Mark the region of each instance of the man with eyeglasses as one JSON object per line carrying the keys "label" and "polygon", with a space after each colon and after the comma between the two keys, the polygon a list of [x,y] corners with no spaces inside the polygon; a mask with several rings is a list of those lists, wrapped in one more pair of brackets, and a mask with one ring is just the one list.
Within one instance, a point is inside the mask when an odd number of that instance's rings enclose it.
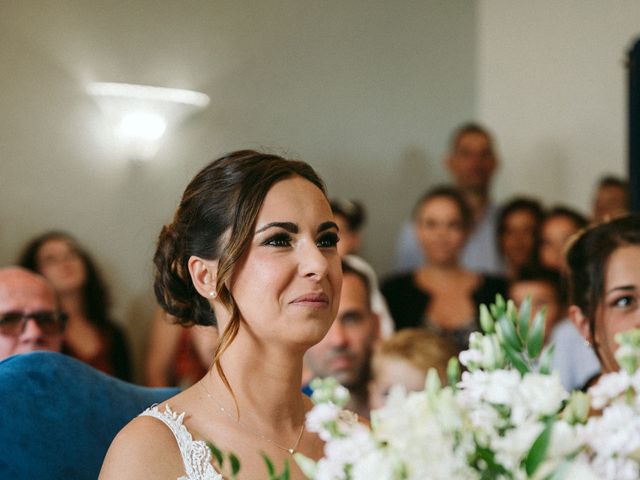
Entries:
{"label": "man with eyeglasses", "polygon": [[62,346],[64,328],[66,317],[58,308],[57,298],[52,288],[44,278],[27,270],[17,267],[0,268],[0,360],[15,354],[24,353],[39,350],[60,351]]}

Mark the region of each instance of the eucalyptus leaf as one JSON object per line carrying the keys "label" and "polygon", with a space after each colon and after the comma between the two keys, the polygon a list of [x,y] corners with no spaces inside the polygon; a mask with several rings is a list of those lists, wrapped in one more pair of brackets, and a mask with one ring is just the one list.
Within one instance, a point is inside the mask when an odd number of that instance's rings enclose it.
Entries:
{"label": "eucalyptus leaf", "polygon": [[539,366],[539,372],[542,374],[550,374],[551,370],[552,365],[551,365],[555,349],[555,344],[551,344],[551,345],[544,349],[540,359]]}
{"label": "eucalyptus leaf", "polygon": [[314,478],[316,474],[317,467],[315,461],[304,455],[300,453],[294,453],[294,459],[299,467],[307,478]]}
{"label": "eucalyptus leaf", "polygon": [[554,422],[552,418],[546,422],[545,427],[534,442],[525,459],[524,460],[524,464],[525,470],[528,476],[532,476],[540,465],[544,460],[550,443],[552,430]]}
{"label": "eucalyptus leaf", "polygon": [[240,462],[237,456],[232,453],[231,452],[228,456],[231,467],[232,473],[232,477],[234,480],[237,476],[240,470]]}
{"label": "eucalyptus leaf", "polygon": [[217,463],[221,470],[223,468],[224,458],[222,451],[216,447],[213,443],[209,442],[206,442],[207,447],[208,447],[215,459]]}
{"label": "eucalyptus leaf", "polygon": [[526,340],[528,336],[529,327],[529,323],[531,315],[531,297],[527,296],[521,305],[518,315],[519,332],[522,339]]}
{"label": "eucalyptus leaf", "polygon": [[509,345],[505,345],[504,350],[508,358],[511,362],[514,367],[518,370],[521,375],[523,375],[530,372],[530,368],[525,360],[523,359],[521,354],[513,350]]}
{"label": "eucalyptus leaf", "polygon": [[495,323],[490,313],[488,308],[485,304],[481,304],[479,308],[480,325],[483,331],[488,334],[495,332]]}
{"label": "eucalyptus leaf", "polygon": [[496,326],[496,330],[501,341],[501,342],[506,344],[516,351],[519,352],[523,350],[523,346],[521,342],[518,338],[514,325],[506,316],[502,316],[498,321],[498,323]]}
{"label": "eucalyptus leaf", "polygon": [[544,342],[544,329],[545,309],[544,306],[535,316],[532,331],[527,343],[527,348],[530,358],[537,358],[541,352]]}
{"label": "eucalyptus leaf", "polygon": [[284,467],[283,472],[279,478],[279,480],[289,480],[290,478],[290,465],[288,459],[286,459],[284,465]]}
{"label": "eucalyptus leaf", "polygon": [[497,294],[496,297],[495,305],[499,311],[504,312],[506,308],[506,303],[504,298],[501,294]]}
{"label": "eucalyptus leaf", "polygon": [[276,478],[276,471],[274,466],[272,462],[268,456],[263,452],[261,452],[261,455],[266,465],[269,477],[270,480],[272,480]]}

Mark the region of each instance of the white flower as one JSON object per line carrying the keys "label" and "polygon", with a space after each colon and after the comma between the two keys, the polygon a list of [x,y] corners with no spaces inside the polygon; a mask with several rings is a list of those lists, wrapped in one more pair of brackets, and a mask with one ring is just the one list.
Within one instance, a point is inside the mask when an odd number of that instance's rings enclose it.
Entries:
{"label": "white flower", "polygon": [[496,437],[493,442],[492,447],[495,451],[498,462],[508,469],[513,471],[517,470],[521,462],[530,449],[536,439],[540,434],[544,428],[544,424],[540,422],[532,422],[520,425],[518,428],[509,430],[501,437]]}
{"label": "white flower", "polygon": [[[562,385],[558,374],[555,372],[551,375],[544,375],[537,373],[529,373],[524,376],[518,387],[517,397],[517,402],[513,404],[516,411],[516,406],[526,410],[525,417],[533,415],[538,417],[552,415],[558,412],[563,402],[568,396]],[[519,418],[515,415],[512,417],[515,424],[520,423],[525,418]]]}
{"label": "white flower", "polygon": [[481,401],[486,401],[493,404],[510,406],[515,399],[515,395],[520,381],[520,375],[517,371],[511,370],[497,370],[492,372],[477,371],[471,372],[463,372],[461,382],[457,385],[461,389],[460,396],[462,402],[467,406],[474,405]]}
{"label": "white flower", "polygon": [[396,478],[395,474],[399,465],[399,460],[389,455],[387,451],[378,450],[374,450],[356,463],[353,468],[352,473],[353,480],[392,480]]}
{"label": "white flower", "polygon": [[598,411],[608,404],[610,400],[617,397],[628,389],[631,385],[631,378],[625,371],[620,371],[601,376],[597,383],[592,387],[588,391],[592,398],[591,406]]}

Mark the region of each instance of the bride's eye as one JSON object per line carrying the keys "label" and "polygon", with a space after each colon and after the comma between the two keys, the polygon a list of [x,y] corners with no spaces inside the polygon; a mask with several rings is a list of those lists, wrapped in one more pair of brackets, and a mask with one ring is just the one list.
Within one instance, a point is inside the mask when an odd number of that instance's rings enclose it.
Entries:
{"label": "bride's eye", "polygon": [[267,238],[261,245],[267,246],[278,247],[287,247],[291,246],[291,240],[292,240],[290,235],[286,233],[277,233]]}
{"label": "bride's eye", "polygon": [[339,240],[338,233],[331,232],[322,235],[316,242],[318,247],[323,248],[332,248],[336,247]]}
{"label": "bride's eye", "polygon": [[613,300],[612,305],[613,306],[619,308],[627,308],[631,306],[634,302],[634,297],[630,295],[624,295]]}

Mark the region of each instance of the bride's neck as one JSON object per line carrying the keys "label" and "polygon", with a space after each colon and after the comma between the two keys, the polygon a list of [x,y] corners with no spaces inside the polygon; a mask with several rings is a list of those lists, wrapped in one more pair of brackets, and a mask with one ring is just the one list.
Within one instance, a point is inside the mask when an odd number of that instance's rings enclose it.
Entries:
{"label": "bride's neck", "polygon": [[[220,363],[233,392],[241,412],[250,412],[262,421],[268,419],[276,424],[289,423],[298,423],[304,415],[304,403],[301,396],[302,352],[286,352],[273,348],[268,349],[252,344],[248,345],[246,339],[236,338],[222,356]],[[233,398],[214,366],[206,379],[207,385],[213,390],[225,409],[235,410]]]}

